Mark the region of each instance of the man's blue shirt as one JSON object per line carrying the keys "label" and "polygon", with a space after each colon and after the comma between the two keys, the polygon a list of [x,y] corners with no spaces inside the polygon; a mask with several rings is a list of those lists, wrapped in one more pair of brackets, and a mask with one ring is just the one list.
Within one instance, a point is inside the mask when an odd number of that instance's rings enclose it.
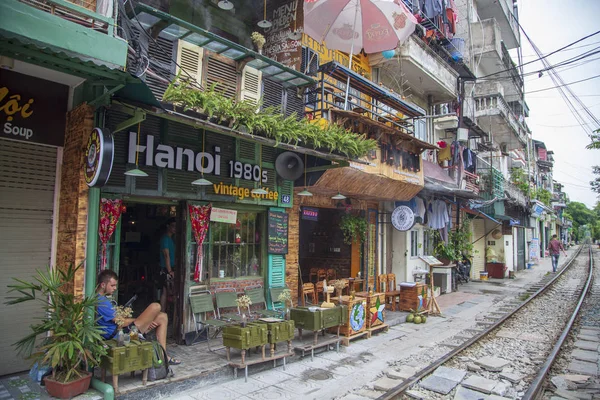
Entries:
{"label": "man's blue shirt", "polygon": [[114,321],[116,316],[116,312],[111,301],[105,296],[98,294],[97,297],[99,301],[97,308],[98,320],[98,324],[104,332],[102,336],[106,339],[110,338],[116,330],[117,325]]}
{"label": "man's blue shirt", "polygon": [[164,249],[168,249],[171,269],[174,269],[175,265],[175,244],[171,236],[166,234],[161,237],[160,242],[160,263],[161,269],[167,269],[165,257],[163,251]]}

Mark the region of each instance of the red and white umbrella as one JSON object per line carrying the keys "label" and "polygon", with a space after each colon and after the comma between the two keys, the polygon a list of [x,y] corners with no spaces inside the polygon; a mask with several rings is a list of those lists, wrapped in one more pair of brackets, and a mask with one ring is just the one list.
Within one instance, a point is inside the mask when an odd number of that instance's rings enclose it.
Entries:
{"label": "red and white umbrella", "polygon": [[367,53],[374,53],[394,49],[414,32],[417,21],[401,0],[305,0],[304,7],[304,32],[313,38],[324,43],[330,49],[338,50],[352,54],[362,49]]}

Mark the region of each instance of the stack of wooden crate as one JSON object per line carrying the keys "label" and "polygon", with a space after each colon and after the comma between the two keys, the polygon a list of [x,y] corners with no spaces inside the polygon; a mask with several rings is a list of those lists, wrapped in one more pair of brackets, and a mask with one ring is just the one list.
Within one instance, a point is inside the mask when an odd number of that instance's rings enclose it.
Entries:
{"label": "stack of wooden crate", "polygon": [[401,311],[411,311],[409,310],[417,311],[419,304],[419,300],[418,296],[423,296],[422,308],[426,308],[427,304],[427,287],[425,283],[417,282],[414,287],[401,286],[400,295],[400,303],[399,307]]}

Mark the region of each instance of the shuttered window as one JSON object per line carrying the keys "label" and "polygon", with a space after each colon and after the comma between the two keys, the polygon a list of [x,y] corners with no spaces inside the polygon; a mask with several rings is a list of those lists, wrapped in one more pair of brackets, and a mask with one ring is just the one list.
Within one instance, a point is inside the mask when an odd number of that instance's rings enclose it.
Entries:
{"label": "shuttered window", "polygon": [[173,71],[171,68],[173,57],[173,41],[168,40],[159,36],[154,40],[150,40],[148,46],[148,57],[153,61],[150,65],[150,67],[160,78],[146,74],[146,83],[158,100],[161,101],[164,93],[173,76]]}
{"label": "shuttered window", "polygon": [[241,87],[240,100],[248,100],[258,105],[261,99],[262,91],[262,87],[261,83],[262,73],[256,69],[246,66],[242,73]]}
{"label": "shuttered window", "polygon": [[263,109],[269,107],[281,107],[283,100],[283,88],[281,84],[267,79],[265,79],[263,85],[263,98],[262,105]]}
{"label": "shuttered window", "polygon": [[179,39],[178,43],[177,64],[178,62],[177,72],[182,80],[191,81],[197,85],[195,86],[202,85],[202,74],[203,50],[198,46]]}
{"label": "shuttered window", "polygon": [[234,99],[237,97],[237,70],[235,61],[216,54],[210,54],[207,59],[206,80],[206,86],[210,87],[215,84],[215,90],[223,94],[227,97]]}

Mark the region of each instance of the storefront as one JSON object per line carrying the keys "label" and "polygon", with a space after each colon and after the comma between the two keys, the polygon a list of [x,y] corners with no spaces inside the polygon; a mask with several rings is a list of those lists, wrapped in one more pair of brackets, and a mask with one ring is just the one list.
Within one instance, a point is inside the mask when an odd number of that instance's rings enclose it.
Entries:
{"label": "storefront", "polygon": [[[285,255],[287,251],[287,208],[292,206],[293,182],[279,177],[275,170],[275,161],[281,150],[201,128],[147,114],[144,121],[119,131],[120,124],[127,124],[131,117],[125,108],[115,107],[106,113],[105,122],[106,130],[114,132],[115,157],[111,174],[105,186],[101,188],[99,250],[99,268],[111,268],[119,274],[119,303],[123,304],[134,295],[139,295],[133,309],[143,309],[148,303],[158,300],[162,282],[159,277],[160,239],[165,233],[166,223],[174,218],[177,227],[173,237],[176,247],[175,275],[173,292],[169,294],[167,307],[176,339],[184,339],[185,333],[194,330],[189,314],[188,299],[190,291],[200,289],[215,291],[227,289],[242,292],[248,286],[283,286],[285,282]],[[131,175],[133,168],[143,171],[148,176]],[[112,227],[104,228],[103,219],[111,219]],[[255,193],[261,187],[263,192]]]}
{"label": "storefront", "polygon": [[[12,278],[28,280],[39,269],[55,264],[56,256],[59,175],[65,132],[65,116],[68,104],[69,86],[7,70],[0,70],[0,124],[2,131],[0,138],[0,234],[0,269],[2,273],[0,280],[0,298],[7,298],[7,285],[12,283]],[[0,313],[5,321],[10,321],[11,329],[5,330],[0,341],[0,351],[4,355],[0,376],[29,368],[29,362],[16,354],[13,344],[26,335],[32,320],[39,316],[40,311],[35,303],[7,306],[3,301],[0,305]]]}

